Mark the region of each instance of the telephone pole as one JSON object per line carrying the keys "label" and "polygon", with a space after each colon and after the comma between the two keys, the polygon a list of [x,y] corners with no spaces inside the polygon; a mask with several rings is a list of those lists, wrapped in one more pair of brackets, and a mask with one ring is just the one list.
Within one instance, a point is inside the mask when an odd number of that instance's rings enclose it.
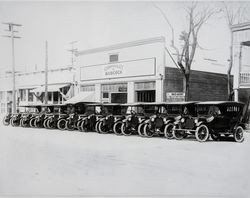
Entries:
{"label": "telephone pole", "polygon": [[71,52],[71,66],[73,67],[75,61],[74,58],[76,51],[77,53],[77,48],[74,48],[74,44],[78,42],[77,41],[73,41],[69,43],[71,45],[71,49],[67,50],[67,51]]}
{"label": "telephone pole", "polygon": [[4,30],[10,32],[10,35],[3,35],[3,37],[6,37],[11,38],[12,44],[12,75],[13,79],[12,96],[12,113],[16,113],[16,95],[15,78],[15,60],[14,43],[14,39],[19,39],[22,37],[16,36],[15,37],[15,33],[18,33],[18,31],[14,30],[14,27],[20,27],[23,25],[19,24],[11,23],[6,23],[4,22],[2,23],[8,26],[8,29],[6,30]]}
{"label": "telephone pole", "polygon": [[45,44],[45,101],[44,99],[45,104],[48,104],[48,41],[46,41]]}

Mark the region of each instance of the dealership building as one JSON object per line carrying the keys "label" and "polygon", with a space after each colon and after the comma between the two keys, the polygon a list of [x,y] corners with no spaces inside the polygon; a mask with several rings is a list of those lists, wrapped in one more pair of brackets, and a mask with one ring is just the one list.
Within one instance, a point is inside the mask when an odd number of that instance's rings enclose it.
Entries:
{"label": "dealership building", "polygon": [[[70,67],[48,70],[48,95],[50,104],[61,104],[73,97],[79,100],[88,100],[98,102],[128,103],[133,102],[146,102],[179,101],[184,99],[183,88],[183,74],[175,67],[174,63],[166,50],[165,37],[155,37],[146,39],[123,43],[102,47],[80,51],[76,55],[76,63],[74,67]],[[227,100],[227,76],[222,74],[192,70],[190,77],[190,100],[200,101],[209,100]],[[17,104],[23,105],[39,103],[43,103],[44,99],[45,86],[45,71],[36,71],[32,72],[22,72],[16,74]],[[1,113],[5,113],[11,111],[12,97],[12,74],[7,74],[0,77],[0,97]]]}
{"label": "dealership building", "polygon": [[[113,45],[81,51],[78,52],[77,57],[76,79],[77,83],[76,92],[86,92],[86,95],[91,93],[95,94],[95,100],[103,102],[155,102],[159,102],[173,100],[183,99],[183,77],[179,70],[175,67],[174,63],[166,50],[165,41],[165,37],[156,37],[147,39]],[[190,96],[190,100],[227,100],[227,79],[226,75],[207,72],[192,71],[191,75]]]}

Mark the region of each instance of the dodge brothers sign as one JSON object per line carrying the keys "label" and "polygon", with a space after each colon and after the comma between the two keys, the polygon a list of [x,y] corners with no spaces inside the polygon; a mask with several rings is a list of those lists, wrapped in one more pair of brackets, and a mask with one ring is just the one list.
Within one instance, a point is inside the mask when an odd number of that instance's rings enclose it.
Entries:
{"label": "dodge brothers sign", "polygon": [[120,62],[109,64],[94,65],[86,66],[82,66],[80,69],[80,77],[82,81],[91,80],[107,79],[118,78],[130,77],[143,76],[152,76],[156,74],[155,58],[150,58],[146,59]]}

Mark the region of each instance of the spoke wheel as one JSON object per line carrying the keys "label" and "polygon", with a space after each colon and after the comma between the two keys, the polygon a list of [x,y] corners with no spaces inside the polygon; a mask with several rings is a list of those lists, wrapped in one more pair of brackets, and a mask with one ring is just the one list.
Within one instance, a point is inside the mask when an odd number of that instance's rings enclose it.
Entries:
{"label": "spoke wheel", "polygon": [[99,120],[97,123],[96,121],[95,127],[95,131],[99,133],[100,133],[99,128],[99,122],[100,124]]}
{"label": "spoke wheel", "polygon": [[86,120],[83,120],[81,123],[80,127],[82,132],[88,132],[88,129],[86,125]]}
{"label": "spoke wheel", "polygon": [[141,125],[140,123],[137,130],[139,135],[139,136],[144,137],[144,133],[143,128],[145,124],[143,122]]}
{"label": "spoke wheel", "polygon": [[132,134],[132,131],[126,127],[126,123],[122,123],[121,127],[121,131],[123,135],[128,136]]}
{"label": "spoke wheel", "polygon": [[184,138],[185,134],[186,133],[182,130],[177,130],[175,129],[179,129],[181,128],[177,125],[178,126],[174,126],[173,129],[173,137],[177,140],[182,140]]}
{"label": "spoke wheel", "polygon": [[167,124],[164,128],[164,136],[168,139],[173,139],[174,138],[173,133],[174,124],[172,123]]}
{"label": "spoke wheel", "polygon": [[8,126],[10,123],[10,119],[7,119],[7,116],[5,116],[2,121],[4,126]]}
{"label": "spoke wheel", "polygon": [[49,120],[45,119],[43,123],[43,127],[45,128],[49,128],[47,126],[47,121]]}
{"label": "spoke wheel", "polygon": [[201,125],[196,129],[195,134],[196,139],[200,142],[204,142],[207,141],[207,140],[209,136],[209,130],[207,126],[202,124],[203,125]]}
{"label": "spoke wheel", "polygon": [[29,126],[32,127],[34,127],[34,123],[35,119],[33,117],[29,122]]}
{"label": "spoke wheel", "polygon": [[152,130],[151,131],[148,124],[145,124],[143,128],[144,135],[147,137],[153,137],[154,133]]}
{"label": "spoke wheel", "polygon": [[234,134],[234,140],[237,142],[243,142],[244,141],[244,137],[243,132],[244,134],[244,129],[240,126],[239,126],[235,129]]}
{"label": "spoke wheel", "polygon": [[53,120],[52,122],[49,118],[46,123],[46,125],[48,129],[52,129],[53,127],[53,123],[52,125],[53,122]]}
{"label": "spoke wheel", "polygon": [[120,122],[118,122],[114,124],[113,128],[113,132],[117,135],[122,135],[121,129],[122,123]]}
{"label": "spoke wheel", "polygon": [[66,120],[64,119],[60,119],[62,120],[59,120],[57,124],[57,128],[61,130],[65,130],[66,128]]}
{"label": "spoke wheel", "polygon": [[100,121],[102,122],[99,122],[98,128],[100,133],[108,133],[108,129],[107,128],[104,124],[104,122]]}
{"label": "spoke wheel", "polygon": [[66,121],[66,129],[70,131],[73,131],[74,129],[74,123],[69,121]]}

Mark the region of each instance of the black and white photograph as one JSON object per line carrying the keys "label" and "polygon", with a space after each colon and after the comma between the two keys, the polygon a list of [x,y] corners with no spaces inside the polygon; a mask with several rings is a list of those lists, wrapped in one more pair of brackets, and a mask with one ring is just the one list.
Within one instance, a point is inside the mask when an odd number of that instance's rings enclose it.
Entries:
{"label": "black and white photograph", "polygon": [[80,1],[0,1],[0,194],[0,198],[95,197],[126,197],[212,198],[250,198],[250,17],[250,1]]}

